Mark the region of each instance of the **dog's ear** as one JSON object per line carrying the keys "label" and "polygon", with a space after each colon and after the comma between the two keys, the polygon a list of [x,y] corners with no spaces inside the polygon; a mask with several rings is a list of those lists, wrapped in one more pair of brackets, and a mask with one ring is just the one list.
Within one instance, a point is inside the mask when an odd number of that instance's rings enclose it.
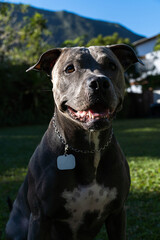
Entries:
{"label": "dog's ear", "polygon": [[132,64],[133,64],[137,62],[141,63],[142,65],[143,63],[137,56],[137,55],[133,49],[133,48],[128,45],[124,44],[117,44],[115,45],[109,45],[107,46],[116,56],[120,62],[124,69],[125,72]]}
{"label": "dog's ear", "polygon": [[28,69],[25,71],[27,72],[31,70],[35,70],[39,71],[41,70],[45,71],[49,76],[51,73],[52,69],[60,55],[62,51],[62,49],[58,48],[54,48],[56,49],[52,49],[47,51],[41,55],[38,61],[35,65],[32,66]]}

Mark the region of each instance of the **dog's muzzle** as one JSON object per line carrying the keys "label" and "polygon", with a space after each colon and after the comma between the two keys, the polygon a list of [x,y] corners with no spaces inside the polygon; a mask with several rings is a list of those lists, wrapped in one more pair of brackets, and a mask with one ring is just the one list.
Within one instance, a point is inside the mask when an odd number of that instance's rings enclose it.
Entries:
{"label": "dog's muzzle", "polygon": [[86,83],[85,90],[86,88],[86,93],[87,98],[81,96],[81,100],[80,102],[80,98],[78,98],[79,100],[78,104],[82,101],[83,102],[83,106],[82,107],[78,105],[74,101],[67,101],[62,105],[66,108],[64,108],[64,112],[68,114],[71,119],[82,124],[87,128],[94,128],[99,129],[104,128],[104,127],[109,125],[115,114],[115,110],[117,106],[116,104],[115,108],[112,103],[114,102],[113,99],[113,91],[111,86],[111,82],[109,78],[103,75],[100,75],[96,76],[92,76],[87,79],[85,83]]}

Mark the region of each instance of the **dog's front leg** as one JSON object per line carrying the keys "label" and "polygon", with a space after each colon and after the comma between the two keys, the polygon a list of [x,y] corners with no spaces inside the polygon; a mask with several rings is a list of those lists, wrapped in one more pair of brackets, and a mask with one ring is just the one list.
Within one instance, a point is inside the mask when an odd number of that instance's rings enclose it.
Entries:
{"label": "dog's front leg", "polygon": [[40,215],[36,216],[34,216],[31,212],[30,216],[29,223],[28,235],[27,240],[38,240],[45,239],[44,236],[45,233],[43,231],[44,227],[41,225],[43,225],[42,223],[42,219]]}
{"label": "dog's front leg", "polygon": [[118,214],[112,215],[107,219],[105,223],[109,239],[110,240],[126,240],[126,215],[124,207]]}

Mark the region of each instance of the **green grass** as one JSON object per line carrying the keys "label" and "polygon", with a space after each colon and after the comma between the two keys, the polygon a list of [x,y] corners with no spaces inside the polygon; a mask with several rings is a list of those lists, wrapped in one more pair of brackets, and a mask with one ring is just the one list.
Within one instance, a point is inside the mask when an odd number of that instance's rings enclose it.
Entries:
{"label": "green grass", "polygon": [[[128,200],[126,204],[127,214],[127,234],[129,240],[160,240],[160,141],[160,119],[141,119],[139,120],[116,120],[114,123],[114,131],[119,142],[128,160],[130,166],[132,182],[131,189]],[[0,144],[1,148],[0,163],[0,229],[1,239],[4,240],[4,229],[9,213],[8,207],[6,201],[8,195],[13,199],[16,197],[17,191],[20,185],[23,180],[27,170],[28,161],[45,130],[47,126],[28,126],[26,127],[20,127],[0,129]],[[95,240],[105,240],[106,238],[105,228],[103,227],[100,233]]]}

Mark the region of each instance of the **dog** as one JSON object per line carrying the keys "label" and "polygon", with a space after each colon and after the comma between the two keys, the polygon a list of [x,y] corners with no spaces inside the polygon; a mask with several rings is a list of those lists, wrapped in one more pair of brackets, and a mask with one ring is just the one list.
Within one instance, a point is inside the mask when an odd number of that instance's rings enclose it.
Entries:
{"label": "dog", "polygon": [[27,176],[20,188],[12,209],[9,220],[6,226],[6,240],[93,240],[100,230],[104,223],[110,240],[126,240],[126,225],[125,202],[129,193],[130,183],[130,178],[129,167],[122,151],[114,135],[112,127],[112,122],[117,112],[121,110],[124,97],[125,87],[124,72],[133,64],[140,61],[131,47],[124,44],[101,46],[62,48],[52,49],[44,53],[36,64],[27,70],[43,70],[50,76],[53,84],[53,94],[55,105],[54,115],[46,132],[31,158],[29,163]]}

